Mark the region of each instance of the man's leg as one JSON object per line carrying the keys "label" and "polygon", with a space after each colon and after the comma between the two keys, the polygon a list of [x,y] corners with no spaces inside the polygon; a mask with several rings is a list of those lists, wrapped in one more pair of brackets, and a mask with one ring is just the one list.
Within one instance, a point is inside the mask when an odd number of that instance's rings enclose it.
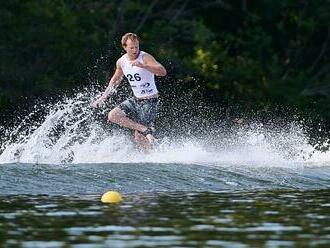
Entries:
{"label": "man's leg", "polygon": [[136,142],[140,147],[144,153],[150,153],[150,151],[152,148],[151,144],[146,137],[139,132],[137,131],[135,131],[135,140]]}
{"label": "man's leg", "polygon": [[134,121],[127,117],[124,111],[117,107],[115,108],[109,112],[108,116],[108,120],[121,126],[135,130],[135,140],[140,146],[145,153],[149,153],[151,149],[151,143],[155,140],[153,136],[149,134],[146,137],[140,133],[147,130],[147,127]]}
{"label": "man's leg", "polygon": [[108,115],[108,120],[121,126],[131,129],[141,132],[145,132],[147,129],[147,127],[143,125],[138,123],[127,117],[124,111],[117,107],[116,107],[110,111]]}
{"label": "man's leg", "polygon": [[[138,123],[127,117],[124,111],[117,107],[116,107],[110,111],[108,115],[108,120],[121,126],[138,131],[142,133],[148,130],[148,127]],[[147,134],[145,137],[149,143],[153,143],[155,140],[155,139],[152,134]],[[144,137],[142,134],[141,135]]]}

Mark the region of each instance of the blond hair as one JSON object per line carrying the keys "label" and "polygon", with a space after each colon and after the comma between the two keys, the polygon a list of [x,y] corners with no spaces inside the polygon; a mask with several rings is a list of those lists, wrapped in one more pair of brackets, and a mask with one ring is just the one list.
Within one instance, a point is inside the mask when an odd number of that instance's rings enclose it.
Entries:
{"label": "blond hair", "polygon": [[123,35],[121,41],[122,46],[125,47],[126,47],[127,44],[126,43],[128,39],[132,40],[133,41],[140,41],[140,39],[137,34],[133,33],[127,33]]}

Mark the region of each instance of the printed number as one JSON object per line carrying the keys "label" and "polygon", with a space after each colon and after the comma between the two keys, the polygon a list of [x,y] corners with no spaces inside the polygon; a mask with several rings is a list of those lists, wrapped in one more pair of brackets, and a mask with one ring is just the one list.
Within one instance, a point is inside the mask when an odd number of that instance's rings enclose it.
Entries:
{"label": "printed number", "polygon": [[126,77],[127,77],[129,81],[141,81],[141,78],[139,74],[137,73],[133,74],[135,75],[129,74],[127,74]]}

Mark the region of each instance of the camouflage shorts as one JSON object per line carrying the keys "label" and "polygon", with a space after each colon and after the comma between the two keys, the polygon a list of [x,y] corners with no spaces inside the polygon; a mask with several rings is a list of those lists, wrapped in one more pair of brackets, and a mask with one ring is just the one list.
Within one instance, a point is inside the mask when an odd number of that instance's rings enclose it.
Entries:
{"label": "camouflage shorts", "polygon": [[128,118],[129,118],[143,125],[148,126],[153,126],[155,120],[158,112],[159,99],[157,98],[146,99],[140,100],[134,97],[132,97],[119,104],[119,108],[124,111]]}

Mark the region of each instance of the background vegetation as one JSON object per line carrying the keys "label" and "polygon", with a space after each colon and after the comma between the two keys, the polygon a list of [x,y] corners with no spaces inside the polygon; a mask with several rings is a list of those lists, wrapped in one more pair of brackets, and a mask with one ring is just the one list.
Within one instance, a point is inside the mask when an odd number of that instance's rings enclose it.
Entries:
{"label": "background vegetation", "polygon": [[175,87],[162,86],[164,91],[171,88],[178,92],[186,88],[196,87],[202,91],[205,98],[221,106],[228,106],[238,103],[247,108],[270,106],[293,106],[303,111],[317,115],[330,121],[330,0],[285,0],[281,1],[263,0],[258,1],[238,0],[205,0],[201,1],[187,0],[170,1],[166,0],[99,0],[95,1],[73,0],[33,0],[27,1],[13,0],[2,2],[0,9],[1,22],[0,53],[0,111],[4,113],[13,106],[21,106],[42,97],[53,97],[63,92],[94,84],[102,88],[113,71],[115,61],[122,52],[120,45],[120,37],[127,32],[137,32],[143,38],[142,49],[151,53],[168,68],[169,76],[162,80]]}

